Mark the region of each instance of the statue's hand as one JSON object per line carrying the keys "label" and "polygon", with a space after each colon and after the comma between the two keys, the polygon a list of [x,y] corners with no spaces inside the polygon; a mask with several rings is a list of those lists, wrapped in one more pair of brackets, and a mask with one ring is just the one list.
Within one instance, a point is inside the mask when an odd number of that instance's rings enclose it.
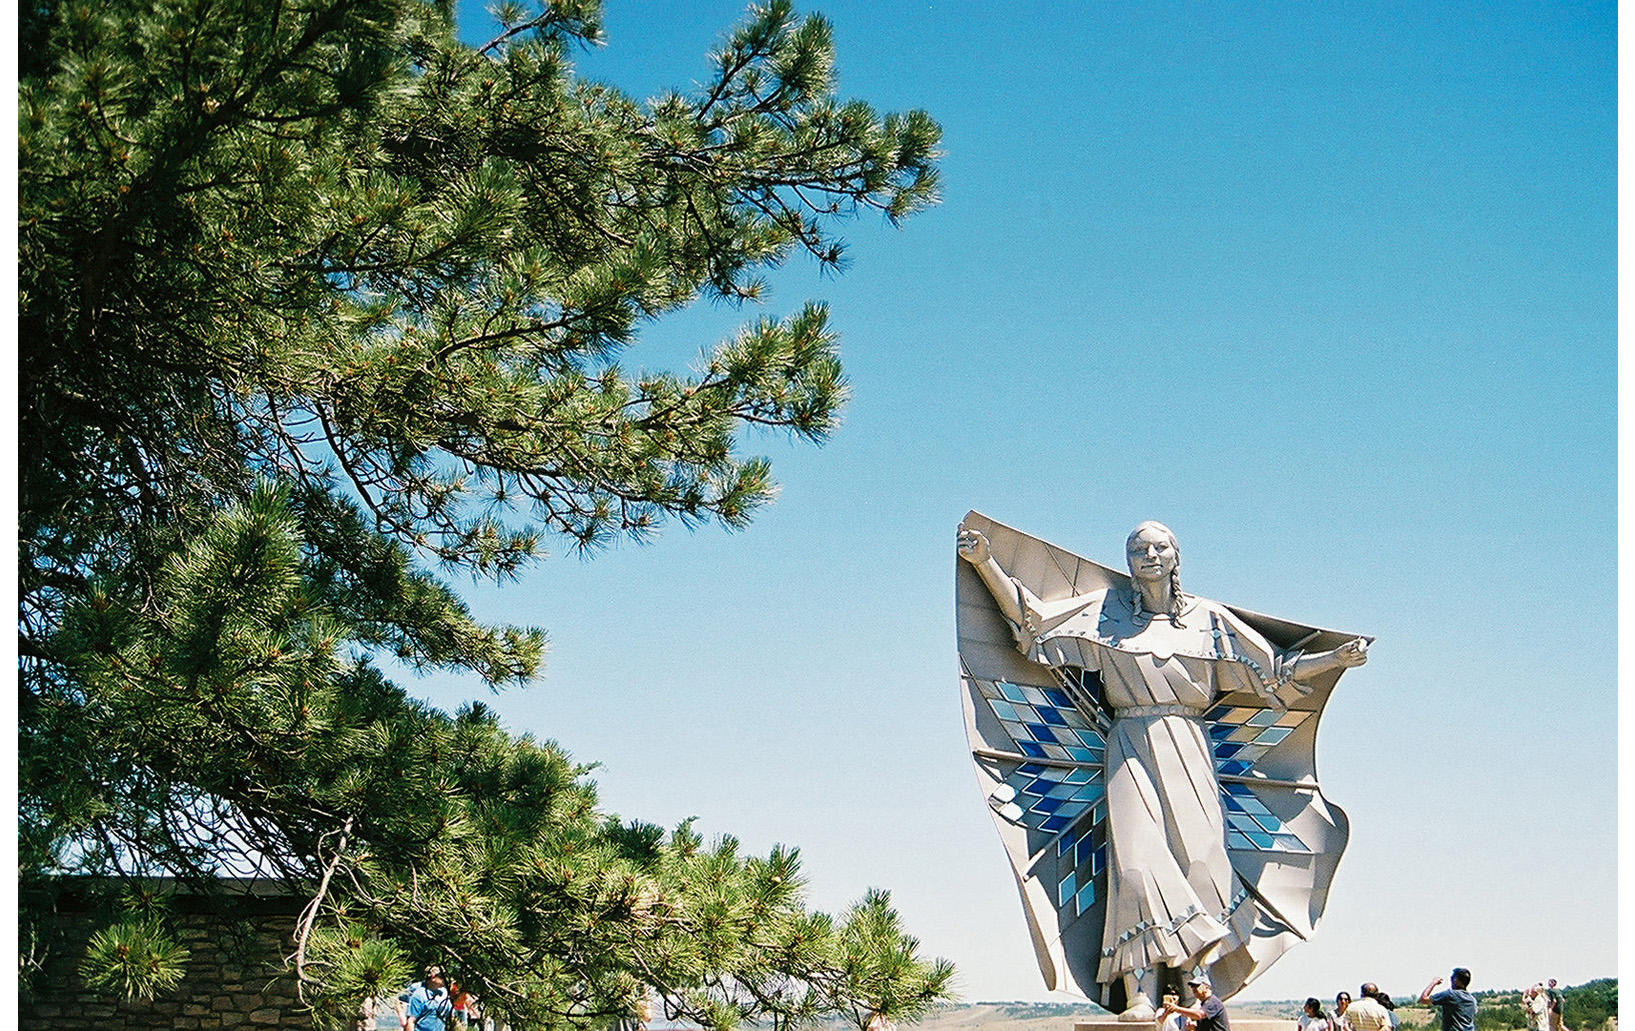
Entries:
{"label": "statue's hand", "polygon": [[1367,660],[1367,641],[1362,638],[1356,638],[1335,649],[1333,654],[1336,663],[1342,667],[1347,668],[1363,665]]}
{"label": "statue's hand", "polygon": [[975,565],[981,565],[991,557],[989,543],[984,534],[979,531],[962,526],[958,529],[957,546],[959,556]]}

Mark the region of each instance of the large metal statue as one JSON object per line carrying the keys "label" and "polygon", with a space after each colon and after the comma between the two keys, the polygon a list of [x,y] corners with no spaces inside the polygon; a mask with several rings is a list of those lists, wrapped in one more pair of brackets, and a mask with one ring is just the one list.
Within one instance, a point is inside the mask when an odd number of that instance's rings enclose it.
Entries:
{"label": "large metal statue", "polygon": [[1346,815],[1323,797],[1315,778],[1314,742],[1320,712],[1342,671],[1366,661],[1368,640],[1273,619],[1181,592],[1177,540],[1163,524],[1143,522],[1127,539],[1128,577],[973,513],[959,527],[956,597],[964,706],[973,760],[1017,878],[1046,987],[1074,989],[1131,1020],[1152,1020],[1158,996],[1191,976],[1207,976],[1222,999],[1232,996],[1317,925],[1348,834]]}

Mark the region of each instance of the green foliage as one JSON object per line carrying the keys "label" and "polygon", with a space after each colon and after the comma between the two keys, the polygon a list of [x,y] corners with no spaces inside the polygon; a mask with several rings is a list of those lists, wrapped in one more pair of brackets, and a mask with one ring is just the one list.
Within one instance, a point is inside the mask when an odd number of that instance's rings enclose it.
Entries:
{"label": "green foliage", "polygon": [[1618,982],[1616,978],[1601,978],[1576,986],[1562,988],[1563,996],[1562,1010],[1564,1018],[1571,1027],[1588,1031],[1600,1027],[1618,1015]]}
{"label": "green foliage", "polygon": [[[832,95],[830,31],[820,18],[797,19],[784,1],[757,9],[717,56],[717,79],[696,96],[668,95],[646,106],[570,75],[568,46],[596,35],[593,5],[553,3],[481,52],[456,43],[446,10],[410,0],[238,3],[204,8],[191,1],[58,2],[24,12],[45,41],[21,81],[20,303],[26,434],[41,450],[24,471],[28,531],[58,504],[86,505],[79,517],[139,515],[200,487],[242,495],[246,467],[357,494],[377,529],[446,561],[504,575],[536,553],[544,529],[587,545],[649,532],[666,515],[739,524],[772,493],[764,462],[735,456],[736,428],[758,422],[818,440],[833,428],[845,392],[823,306],[762,323],[719,349],[700,375],[627,375],[614,359],[642,322],[708,294],[744,300],[760,293],[758,274],[802,248],[828,265],[842,262],[833,220],[864,207],[897,219],[934,199],[936,126],[921,113],[885,116]],[[62,557],[42,539],[30,565]],[[154,494],[130,498],[133,481]]]}
{"label": "green foliage", "polygon": [[183,977],[189,952],[176,941],[161,919],[148,916],[127,916],[111,926],[101,929],[92,936],[81,969],[83,978],[90,987],[131,996],[149,997],[175,987]]}
{"label": "green foliage", "polygon": [[[415,0],[43,0],[20,11],[19,367],[24,455],[19,475],[20,851],[26,899],[59,874],[171,875],[197,891],[224,891],[225,874],[271,875],[314,900],[295,937],[297,977],[317,1018],[337,1023],[420,961],[446,962],[514,1026],[606,1025],[652,988],[669,1014],[717,1026],[914,1015],[947,993],[948,965],[923,960],[880,893],[837,920],[804,910],[794,850],[759,857],[600,814],[586,771],[549,743],[508,735],[480,703],[451,716],[411,701],[372,661],[386,653],[415,668],[468,670],[495,687],[528,681],[543,661],[542,630],[477,622],[444,576],[509,577],[558,538],[576,549],[647,536],[668,520],[742,526],[775,490],[765,459],[739,454],[747,427],[774,427],[817,442],[834,428],[847,389],[824,305],[754,319],[689,373],[627,372],[621,361],[644,323],[707,296],[742,305],[761,295],[761,275],[802,251],[830,268],[844,264],[835,225],[865,210],[894,222],[935,200],[937,126],[922,113],[886,114],[836,96],[829,26],[777,0],[754,9],[720,47],[705,85],[643,104],[573,74],[572,48],[600,40],[597,4],[585,0],[503,5],[501,36],[477,49],[456,40],[450,4]],[[83,969],[94,982],[139,995],[162,989],[184,958],[155,921],[131,916],[102,932]]]}
{"label": "green foliage", "polygon": [[363,924],[318,928],[309,943],[314,969],[323,972],[310,996],[315,1019],[322,1026],[337,1028],[354,1026],[360,1001],[394,996],[412,978],[413,966],[394,943],[374,937],[370,928]]}
{"label": "green foliage", "polygon": [[[605,1023],[629,1007],[644,985],[659,990],[668,1013],[723,1028],[767,1018],[805,1024],[839,1012],[861,1023],[871,1008],[909,1018],[946,994],[951,968],[921,959],[882,893],[873,893],[839,921],[803,909],[797,853],[780,847],[767,857],[742,857],[731,838],[708,847],[685,825],[669,836],[649,825],[611,822],[599,813],[584,771],[551,745],[508,735],[480,703],[449,717],[411,702],[366,663],[338,660],[335,614],[306,588],[297,528],[283,491],[265,488],[217,516],[166,561],[147,598],[110,583],[95,600],[69,609],[59,638],[74,656],[72,682],[98,705],[64,711],[47,706],[35,733],[72,732],[96,743],[96,790],[83,818],[100,836],[78,838],[78,865],[106,869],[144,856],[208,885],[208,874],[230,872],[230,840],[258,854],[265,868],[308,886],[332,863],[338,883],[306,948],[303,967],[319,1017],[338,1022],[405,974],[405,955],[443,957],[492,1006],[526,1023]],[[24,756],[32,762],[70,755],[39,741]]]}
{"label": "green foliage", "polygon": [[1526,1012],[1516,1003],[1493,1003],[1484,1001],[1478,1007],[1476,1018],[1477,1031],[1504,1031],[1527,1027],[1529,1023]]}

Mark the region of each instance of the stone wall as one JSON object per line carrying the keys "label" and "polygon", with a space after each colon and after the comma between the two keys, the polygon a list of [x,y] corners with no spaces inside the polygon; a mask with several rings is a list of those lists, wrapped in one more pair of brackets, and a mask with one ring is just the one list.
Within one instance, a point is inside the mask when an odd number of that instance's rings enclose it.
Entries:
{"label": "stone wall", "polygon": [[242,1031],[273,1027],[311,1028],[312,1020],[297,1006],[293,979],[283,959],[292,949],[291,936],[302,900],[274,895],[246,895],[224,903],[174,896],[170,918],[189,954],[184,977],[176,988],[151,1000],[132,1000],[90,991],[76,973],[91,934],[107,923],[106,913],[70,891],[57,899],[55,920],[41,929],[34,951],[43,955],[42,971],[26,986],[21,999],[22,1026],[43,1026],[62,1031],[115,1031],[119,1029],[236,1029]]}

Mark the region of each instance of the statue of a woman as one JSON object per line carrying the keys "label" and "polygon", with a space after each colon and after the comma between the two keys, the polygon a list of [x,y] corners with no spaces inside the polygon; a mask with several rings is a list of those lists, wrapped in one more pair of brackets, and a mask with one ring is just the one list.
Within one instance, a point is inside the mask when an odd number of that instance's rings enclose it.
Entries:
{"label": "statue of a woman", "polygon": [[[1287,945],[1256,950],[1256,939],[1303,937],[1322,909],[1322,898],[1291,900],[1306,882],[1331,874],[1345,835],[1343,814],[1324,803],[1312,776],[1265,778],[1246,760],[1221,773],[1221,760],[1258,741],[1259,755],[1288,736],[1311,711],[1283,714],[1311,692],[1311,683],[1366,661],[1366,640],[1357,637],[1321,651],[1277,647],[1241,614],[1218,603],[1181,593],[1177,541],[1165,525],[1145,521],[1127,539],[1129,584],[1060,591],[1049,601],[1001,566],[985,534],[967,521],[959,531],[958,552],[985,584],[1026,660],[1054,670],[1058,685],[1025,689],[1000,676],[980,683],[979,695],[1012,739],[1002,749],[974,748],[975,757],[1011,774],[990,794],[998,812],[1036,836],[1017,878],[1036,877],[1052,851],[1066,859],[1048,878],[1063,927],[1086,910],[1084,887],[1099,876],[1106,896],[1090,900],[1101,916],[1098,963],[1071,962],[1127,1020],[1152,1020],[1158,995],[1186,977],[1213,977],[1223,998],[1242,987]],[[1205,718],[1223,697],[1239,699],[1215,725]],[[1273,815],[1256,794],[1273,790],[1284,816]],[[1045,963],[1044,935],[1030,905],[1030,924]],[[1072,821],[1052,820],[1076,804],[1087,808]],[[1039,842],[1045,833],[1056,834],[1054,851]],[[1008,750],[1023,761],[999,768]]]}

